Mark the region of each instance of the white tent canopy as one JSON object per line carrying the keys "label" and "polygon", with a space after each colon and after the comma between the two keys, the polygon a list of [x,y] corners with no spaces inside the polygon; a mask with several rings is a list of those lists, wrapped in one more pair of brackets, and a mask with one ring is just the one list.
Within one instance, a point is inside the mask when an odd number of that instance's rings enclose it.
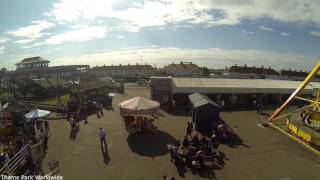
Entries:
{"label": "white tent canopy", "polygon": [[156,112],[159,110],[160,104],[156,101],[151,100],[141,97],[136,97],[122,102],[119,104],[121,113],[130,114],[151,114]]}
{"label": "white tent canopy", "polygon": [[37,109],[35,109],[30,112],[26,114],[25,113],[25,117],[29,119],[42,117],[46,116],[50,114],[50,111],[43,110]]}

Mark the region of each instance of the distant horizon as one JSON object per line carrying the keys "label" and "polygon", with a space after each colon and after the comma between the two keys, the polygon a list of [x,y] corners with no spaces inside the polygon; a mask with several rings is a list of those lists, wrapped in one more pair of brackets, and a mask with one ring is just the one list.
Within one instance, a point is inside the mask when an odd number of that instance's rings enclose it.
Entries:
{"label": "distant horizon", "polygon": [[[228,68],[232,66],[237,66],[242,67],[246,66],[247,67],[253,67],[260,68],[262,67],[266,69],[270,67],[271,68],[277,71],[286,70],[292,69],[291,70],[291,71],[295,71],[310,72],[312,69],[316,64],[316,63],[309,69],[305,69],[299,68],[301,69],[287,68],[277,68],[273,66],[268,64],[267,62],[264,64],[241,63],[238,61],[233,64],[231,63],[225,63],[225,65],[219,64],[221,65],[214,63],[216,62],[202,62],[207,60],[196,61],[198,60],[183,60],[185,59],[171,60],[161,61],[153,63],[149,63],[149,61],[137,61],[135,62],[131,61],[127,63],[123,63],[123,61],[118,63],[101,64],[97,65],[83,64],[85,63],[75,64],[52,64],[50,59],[40,56],[41,57],[45,59],[50,61],[49,66],[50,67],[57,66],[78,65],[89,65],[91,69],[92,68],[94,67],[109,66],[119,66],[120,64],[124,66],[129,65],[137,65],[135,64],[144,65],[150,65],[155,68],[162,68],[173,63],[176,64],[180,64],[181,62],[186,63],[190,63],[190,62],[199,66],[200,67],[205,67],[209,69],[219,70],[223,70],[227,67]],[[16,70],[16,67],[15,67],[11,69],[7,69],[7,70],[12,71]],[[37,56],[29,56],[31,57],[26,57],[26,58],[35,57]],[[215,64],[214,66],[210,66],[210,64]],[[19,61],[16,62],[21,62],[24,58]]]}

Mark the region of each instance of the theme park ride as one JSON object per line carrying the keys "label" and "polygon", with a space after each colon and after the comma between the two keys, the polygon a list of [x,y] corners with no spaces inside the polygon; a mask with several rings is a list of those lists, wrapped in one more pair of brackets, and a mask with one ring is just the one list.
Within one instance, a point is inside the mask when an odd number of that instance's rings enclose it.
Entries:
{"label": "theme park ride", "polygon": [[[320,92],[319,88],[314,88],[312,97],[302,97],[298,96],[312,80],[316,76],[320,69],[320,63],[318,63],[312,70],[309,74],[301,84],[289,97],[281,106],[280,108],[277,108],[275,112],[270,116],[268,120],[268,124],[280,130],[280,131],[289,133],[291,138],[302,144],[314,152],[318,155],[320,155],[320,96]],[[280,116],[279,115],[286,110],[293,101],[300,101],[304,105],[298,109],[285,114]],[[281,118],[286,118],[286,131],[276,126],[273,122]]]}

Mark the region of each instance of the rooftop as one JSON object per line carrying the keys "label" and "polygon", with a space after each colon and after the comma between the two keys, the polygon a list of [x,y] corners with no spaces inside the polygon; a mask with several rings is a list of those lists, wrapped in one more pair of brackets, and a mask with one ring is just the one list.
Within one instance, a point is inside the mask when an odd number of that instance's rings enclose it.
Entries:
{"label": "rooftop", "polygon": [[14,64],[17,65],[21,65],[32,64],[36,63],[43,62],[49,63],[51,61],[46,60],[39,56],[35,56],[37,57],[32,57],[23,59],[21,62]]}
{"label": "rooftop", "polygon": [[[309,72],[305,71],[305,72],[301,70],[299,71],[289,69],[289,70],[282,69],[280,72],[281,75],[284,76],[292,76],[304,78],[308,76],[309,74]],[[317,76],[316,74],[316,78],[320,78],[320,77],[319,73]]]}
{"label": "rooftop", "polygon": [[196,108],[200,107],[204,105],[208,104],[215,105],[213,106],[219,107],[219,105],[217,104],[208,97],[206,95],[198,94],[200,93],[196,93],[192,94],[188,96],[190,101],[193,105]]}
{"label": "rooftop", "polygon": [[198,65],[194,64],[191,62],[181,62],[178,64],[173,63],[168,65],[163,68],[167,70],[172,70],[187,71],[196,71],[200,70],[200,67]]}
{"label": "rooftop", "polygon": [[279,73],[275,70],[270,67],[268,68],[262,67],[264,66],[258,67],[254,67],[256,66],[251,67],[245,66],[247,65],[241,66],[233,65],[235,66],[231,66],[228,70],[229,72],[242,73],[249,73],[258,74],[275,75],[279,75]]}
{"label": "rooftop", "polygon": [[141,64],[129,65],[131,64],[125,65],[119,64],[119,65],[103,66],[97,66],[92,68],[92,70],[134,70],[138,69],[149,70],[153,70],[154,68],[150,65],[139,65]]}
{"label": "rooftop", "polygon": [[[302,83],[299,81],[277,80],[265,79],[231,79],[209,78],[172,78],[173,87],[172,91],[175,93],[196,93],[194,92],[203,93],[217,93],[221,94],[228,93],[241,93],[245,94],[254,93],[277,93],[290,94]],[[311,94],[314,87],[320,87],[320,83],[312,82],[304,89],[303,93]]]}

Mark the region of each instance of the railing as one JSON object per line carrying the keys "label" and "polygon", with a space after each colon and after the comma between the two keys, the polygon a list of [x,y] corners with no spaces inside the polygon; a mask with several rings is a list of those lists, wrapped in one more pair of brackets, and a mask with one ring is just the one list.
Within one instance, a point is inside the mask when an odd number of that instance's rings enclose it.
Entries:
{"label": "railing", "polygon": [[57,105],[48,104],[36,102],[37,101],[27,101],[14,99],[10,99],[10,101],[19,102],[19,103],[28,104],[36,105],[37,107],[42,109],[51,111],[56,112],[60,111],[59,110],[59,106]]}
{"label": "railing", "polygon": [[15,156],[5,163],[3,167],[1,168],[0,173],[0,174],[5,175],[15,175],[15,174],[19,168],[23,166],[27,161],[28,158],[31,157],[30,147],[30,143],[29,143],[23,147],[19,152],[15,154]]}

